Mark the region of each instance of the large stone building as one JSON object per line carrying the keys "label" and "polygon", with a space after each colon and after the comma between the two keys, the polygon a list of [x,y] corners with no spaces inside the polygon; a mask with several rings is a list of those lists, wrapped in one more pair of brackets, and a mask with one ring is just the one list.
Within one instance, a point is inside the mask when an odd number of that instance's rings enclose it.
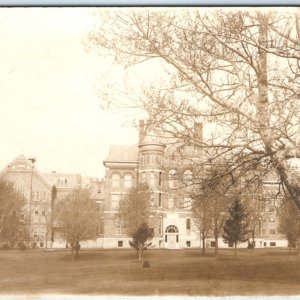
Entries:
{"label": "large stone building", "polygon": [[74,174],[58,173],[54,172],[50,173],[43,173],[38,170],[35,165],[35,158],[29,159],[22,154],[4,168],[0,173],[0,177],[13,183],[15,188],[21,195],[25,203],[24,207],[18,214],[20,225],[18,230],[15,234],[14,239],[16,243],[22,242],[29,247],[65,247],[66,243],[59,230],[57,224],[51,222],[53,204],[52,199],[52,190],[55,185],[57,192],[56,201],[62,201],[67,194],[78,188],[90,188],[92,200],[96,201],[99,205],[99,220],[98,237],[96,241],[88,241],[81,246],[86,247],[97,247],[101,246],[102,240],[103,220],[100,213],[103,206],[104,198],[104,182],[96,179],[84,177],[79,174]]}
{"label": "large stone building", "polygon": [[[193,170],[190,158],[196,158],[201,160],[202,150],[194,145],[184,145],[185,155],[177,155],[176,145],[164,143],[163,140],[145,134],[144,123],[140,122],[139,143],[131,146],[111,145],[108,157],[103,163],[106,169],[105,182],[105,214],[103,247],[107,248],[116,247],[129,247],[129,239],[126,235],[122,221],[118,219],[118,201],[127,194],[129,188],[140,183],[147,183],[153,193],[153,200],[160,218],[153,228],[155,235],[153,243],[156,248],[170,248],[174,249],[200,246],[199,231],[193,221],[190,209],[190,190],[194,185],[189,183],[193,177]],[[265,179],[263,186],[262,193],[259,197],[264,200],[256,221],[255,235],[256,247],[264,247],[287,246],[287,241],[278,231],[278,221],[277,214],[280,197],[275,197],[278,191],[279,183],[276,177]],[[196,124],[194,128],[194,134],[201,140],[202,134],[202,128],[200,124]],[[207,238],[206,247],[214,247],[214,238]],[[219,242],[219,247],[230,247],[220,237]],[[247,247],[245,243],[240,247]]]}
{"label": "large stone building", "polygon": [[[190,161],[201,160],[202,150],[195,145],[185,145],[180,151],[184,151],[183,155],[178,155],[178,145],[146,134],[144,123],[140,122],[139,143],[132,145],[110,145],[109,155],[103,163],[105,167],[105,180],[100,180],[83,177],[79,174],[49,173],[40,173],[34,164],[35,159],[28,159],[22,155],[13,160],[0,174],[0,176],[14,183],[15,188],[26,199],[26,204],[19,214],[22,225],[16,234],[19,241],[23,241],[31,247],[65,247],[66,243],[56,223],[50,226],[50,216],[52,212],[51,194],[54,186],[57,190],[57,201],[62,201],[67,194],[78,188],[87,188],[91,190],[92,199],[98,203],[99,211],[99,225],[97,229],[97,238],[93,241],[82,242],[81,247],[110,248],[129,248],[129,240],[123,222],[119,219],[118,206],[119,201],[128,193],[129,189],[141,183],[145,183],[151,188],[152,194],[151,202],[156,209],[156,220],[149,220],[155,234],[153,243],[156,248],[169,248],[174,249],[196,247],[200,247],[199,229],[195,225],[190,211],[191,205],[190,193],[193,188],[192,182],[195,171]],[[278,231],[278,219],[277,214],[280,201],[278,194],[279,183],[277,178],[273,176],[264,179],[260,197],[263,201],[256,216],[256,247],[268,247],[287,246],[287,241]],[[202,128],[200,124],[196,124],[194,128],[194,135],[200,140],[202,136]],[[214,238],[206,240],[206,247],[214,247]],[[219,247],[230,247],[220,238]],[[243,243],[240,247],[245,247],[248,245]]]}

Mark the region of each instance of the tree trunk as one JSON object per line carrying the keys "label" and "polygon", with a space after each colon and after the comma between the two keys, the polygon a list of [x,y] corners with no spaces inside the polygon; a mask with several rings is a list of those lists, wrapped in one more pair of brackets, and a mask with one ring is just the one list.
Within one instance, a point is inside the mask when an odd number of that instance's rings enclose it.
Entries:
{"label": "tree trunk", "polygon": [[140,248],[138,251],[138,260],[141,261],[142,259],[142,253]]}
{"label": "tree trunk", "polygon": [[74,248],[75,247],[71,246],[71,253],[72,261],[73,263],[75,259],[74,254]]}
{"label": "tree trunk", "polygon": [[237,242],[235,242],[234,245],[234,255],[236,258],[237,254]]}
{"label": "tree trunk", "polygon": [[202,234],[202,255],[205,255],[205,242],[206,240],[204,234]]}
{"label": "tree trunk", "polygon": [[297,254],[299,257],[300,249],[300,209],[298,209],[298,215],[297,213],[298,219],[297,217],[298,221],[297,219],[298,225],[297,223],[298,227],[297,225],[298,228],[298,232],[297,245],[296,244],[297,250]]}
{"label": "tree trunk", "polygon": [[218,237],[219,236],[215,235],[215,255],[218,255]]}

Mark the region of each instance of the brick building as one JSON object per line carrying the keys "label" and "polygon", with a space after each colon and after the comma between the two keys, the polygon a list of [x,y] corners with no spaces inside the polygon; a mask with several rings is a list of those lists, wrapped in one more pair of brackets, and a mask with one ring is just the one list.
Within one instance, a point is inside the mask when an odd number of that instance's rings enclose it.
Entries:
{"label": "brick building", "polygon": [[[122,221],[118,219],[117,205],[121,198],[125,196],[131,186],[141,183],[147,183],[153,193],[153,200],[157,208],[157,212],[160,217],[158,225],[154,226],[155,235],[153,242],[156,248],[169,248],[174,249],[194,247],[200,247],[199,231],[194,224],[190,210],[190,190],[194,186],[188,182],[194,177],[192,164],[196,159],[201,160],[202,150],[194,145],[185,145],[181,151],[186,152],[182,155],[177,155],[177,145],[173,143],[168,143],[159,138],[152,136],[146,135],[142,121],[139,129],[139,144],[127,146],[121,145],[114,145],[110,147],[108,158],[103,163],[105,167],[105,207],[103,248],[129,247],[129,239],[126,235]],[[278,220],[277,215],[281,200],[278,196],[279,181],[275,176],[264,179],[261,195],[256,195],[260,200],[258,217],[255,232],[256,247],[268,247],[287,246],[287,241],[278,231]],[[195,124],[194,134],[198,139],[202,139],[202,128],[200,124]],[[206,247],[214,247],[214,238],[207,238]],[[219,247],[230,247],[220,237]],[[247,247],[246,242],[239,247]]]}

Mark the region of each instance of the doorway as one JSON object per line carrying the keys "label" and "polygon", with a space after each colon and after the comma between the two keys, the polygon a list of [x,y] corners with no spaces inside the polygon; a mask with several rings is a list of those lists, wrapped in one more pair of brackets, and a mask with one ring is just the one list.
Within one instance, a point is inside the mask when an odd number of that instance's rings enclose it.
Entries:
{"label": "doorway", "polygon": [[178,228],[176,226],[172,225],[171,225],[167,227],[165,231],[165,237],[166,247],[170,249],[174,249],[178,248],[179,236],[178,232]]}

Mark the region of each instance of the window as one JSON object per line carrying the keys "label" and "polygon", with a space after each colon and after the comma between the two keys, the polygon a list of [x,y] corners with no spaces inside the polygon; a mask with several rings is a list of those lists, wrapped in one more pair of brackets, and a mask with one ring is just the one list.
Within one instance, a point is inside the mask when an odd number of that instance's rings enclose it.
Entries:
{"label": "window", "polygon": [[186,198],[185,196],[183,205],[184,209],[190,209],[191,207],[191,198],[187,197]]}
{"label": "window", "polygon": [[120,199],[120,195],[118,194],[112,194],[111,197],[111,206],[112,208],[116,208],[118,207],[119,199]]}
{"label": "window", "polygon": [[211,247],[215,247],[216,245],[215,241],[211,241],[210,244]]}
{"label": "window", "polygon": [[177,227],[173,225],[169,225],[166,229],[165,232],[168,233],[178,233],[178,228]]}
{"label": "window", "polygon": [[186,219],[186,229],[189,230],[191,229],[191,219]]}
{"label": "window", "polygon": [[150,187],[155,187],[155,174],[156,173],[152,172],[150,174]]}
{"label": "window", "polygon": [[169,196],[168,203],[168,208],[173,208],[174,206],[174,200],[173,196]]}
{"label": "window", "polygon": [[159,206],[161,209],[162,205],[162,193],[159,193]]}
{"label": "window", "polygon": [[267,245],[267,243],[265,242],[263,244],[265,248]]}
{"label": "window", "polygon": [[59,178],[58,186],[61,187],[66,187],[67,185],[67,179],[65,178]]}
{"label": "window", "polygon": [[114,188],[120,187],[120,175],[118,174],[113,174],[112,177],[112,187],[116,187]]}
{"label": "window", "polygon": [[187,247],[191,247],[191,241],[186,241],[186,245]]}
{"label": "window", "polygon": [[34,210],[36,211],[34,212],[36,216],[39,214],[38,210]]}
{"label": "window", "polygon": [[170,170],[168,176],[169,184],[169,188],[173,188],[177,186],[176,177],[176,171],[174,170]]}
{"label": "window", "polygon": [[162,184],[162,172],[159,172],[159,185],[161,188]]}
{"label": "window", "polygon": [[39,201],[40,199],[40,195],[39,191],[36,191],[36,194],[35,201]]}
{"label": "window", "polygon": [[40,242],[40,247],[43,248],[44,247],[44,243],[42,242]]}
{"label": "window", "polygon": [[275,235],[275,229],[270,229],[270,234]]}
{"label": "window", "polygon": [[127,188],[131,188],[132,186],[132,175],[130,174],[126,174],[124,177],[124,187]]}
{"label": "window", "polygon": [[186,170],[183,175],[183,181],[186,185],[190,185],[192,184],[193,176],[192,172],[190,170]]}
{"label": "window", "polygon": [[276,245],[276,242],[270,242],[270,246],[273,247],[277,246]]}
{"label": "window", "polygon": [[157,155],[156,158],[156,163],[160,165],[162,164],[162,157],[159,155]]}
{"label": "window", "polygon": [[122,220],[116,220],[116,224],[115,222],[116,228],[116,234],[123,235],[121,234],[125,234],[125,228],[124,224]]}
{"label": "window", "polygon": [[45,201],[46,201],[46,192],[44,190],[43,195],[43,196],[42,200]]}
{"label": "window", "polygon": [[123,247],[123,241],[118,241],[118,247]]}
{"label": "window", "polygon": [[38,229],[36,226],[34,229],[33,236],[34,238],[38,238]]}
{"label": "window", "polygon": [[14,186],[15,189],[17,193],[20,193],[18,194],[22,197],[24,197],[24,193],[25,187],[24,183],[20,181],[17,181]]}
{"label": "window", "polygon": [[163,222],[162,224],[162,219],[160,216],[159,221],[159,225],[158,234],[162,234],[163,230],[162,229]]}

